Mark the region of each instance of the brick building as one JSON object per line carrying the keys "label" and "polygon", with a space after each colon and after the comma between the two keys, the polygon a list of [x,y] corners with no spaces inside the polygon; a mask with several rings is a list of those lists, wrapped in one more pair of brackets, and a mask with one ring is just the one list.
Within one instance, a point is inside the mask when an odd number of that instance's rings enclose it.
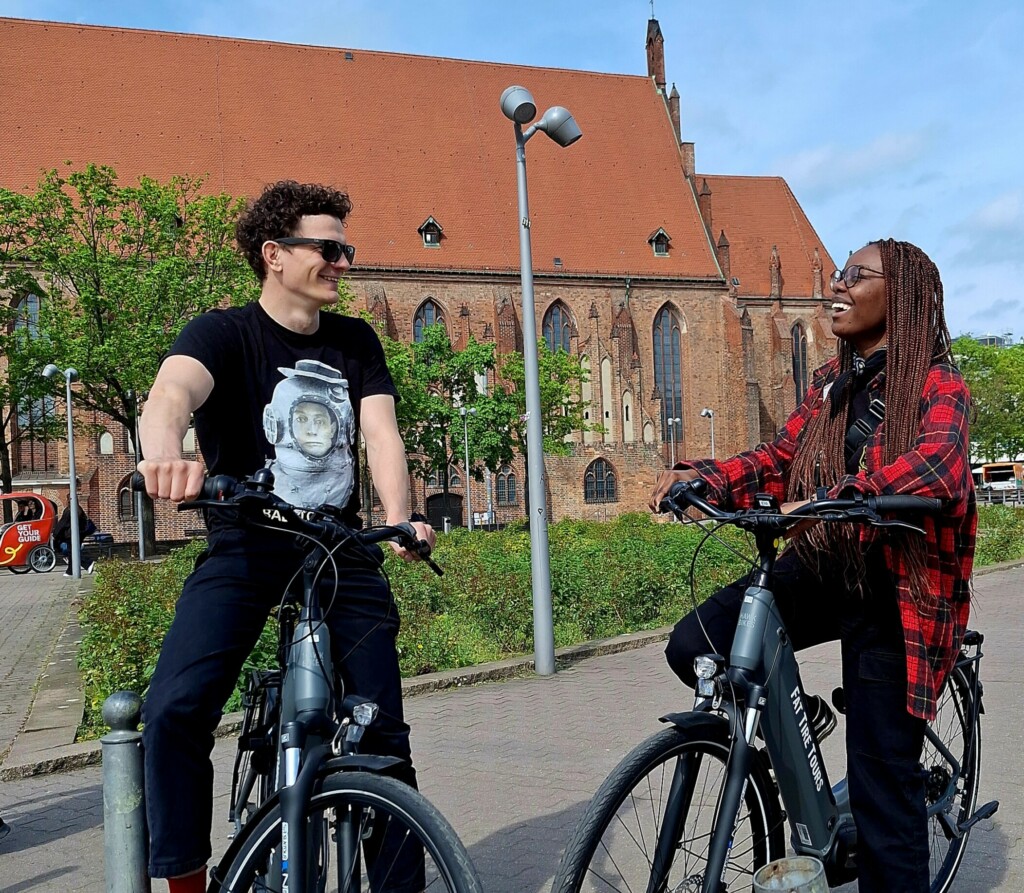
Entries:
{"label": "brick building", "polygon": [[[651,483],[673,457],[709,454],[713,427],[716,453],[726,455],[770,438],[795,406],[810,372],[835,350],[822,299],[824,279],[835,265],[783,179],[698,174],[677,88],[666,89],[663,34],[656,19],[646,23],[647,76],[619,75],[165,33],[0,19],[0,80],[9,85],[0,159],[0,186],[30,190],[45,167],[110,163],[124,180],[186,173],[205,176],[207,189],[245,196],[280,178],[327,182],[350,191],[355,206],[347,232],[359,255],[349,281],[358,303],[390,336],[411,341],[422,324],[442,320],[456,345],[471,334],[505,352],[522,344],[513,132],[498,108],[498,96],[510,84],[523,84],[535,95],[540,110],[557,103],[571,109],[585,137],[566,150],[540,139],[528,151],[537,318],[526,328],[585,358],[592,377],[582,393],[590,418],[606,431],[576,435],[570,456],[547,459],[551,516],[601,518],[644,507]],[[119,540],[133,540],[135,525],[123,485],[134,461],[125,435],[115,428],[75,440],[89,513]],[[499,522],[522,516],[525,476],[518,464],[490,477],[490,492],[474,481],[471,502],[478,511],[491,502]],[[44,462],[39,450],[22,450],[18,484],[42,488],[67,468],[64,451],[51,448]],[[414,505],[437,512],[435,478],[413,482]],[[160,510],[161,537],[179,535],[194,522]],[[451,491],[460,498],[466,475],[458,467]],[[76,60],[74,65],[35,65],[39,58]]]}

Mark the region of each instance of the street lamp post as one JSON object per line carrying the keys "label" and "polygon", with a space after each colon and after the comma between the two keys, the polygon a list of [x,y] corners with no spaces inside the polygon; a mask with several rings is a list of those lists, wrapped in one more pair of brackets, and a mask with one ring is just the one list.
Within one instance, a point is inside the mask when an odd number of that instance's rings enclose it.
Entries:
{"label": "street lamp post", "polygon": [[467,528],[472,531],[474,527],[470,489],[470,458],[468,440],[468,416],[477,414],[476,408],[468,408],[464,406],[460,408],[460,414],[463,420],[464,430],[465,470],[465,488],[464,486],[467,518]]}
{"label": "street lamp post", "polygon": [[61,371],[56,365],[51,363],[44,368],[42,375],[49,379],[59,375],[64,377],[66,386],[67,430],[69,465],[69,488],[70,538],[69,548],[71,565],[71,575],[76,579],[81,579],[81,550],[76,468],[74,445],[74,438],[71,384],[78,379],[78,371],[71,367]]}
{"label": "street lamp post", "polygon": [[[140,409],[141,401],[145,399],[146,394],[137,394],[128,392],[133,402],[134,424],[133,446],[136,468],[142,459],[140,440]],[[144,496],[144,492],[140,489],[135,492],[134,497],[137,522],[139,559],[145,560]]]}
{"label": "street lamp post", "polygon": [[681,424],[681,418],[677,417],[667,419],[669,427],[671,450],[671,462],[673,469],[676,463],[676,426]]}
{"label": "street lamp post", "polygon": [[544,476],[542,430],[531,248],[526,166],[525,143],[538,131],[542,131],[562,147],[568,146],[583,135],[568,109],[558,106],[548,109],[539,121],[524,132],[522,126],[533,120],[537,111],[533,96],[523,86],[510,86],[501,94],[500,103],[503,114],[514,123],[515,136],[521,267],[522,312],[527,423],[528,489],[532,516],[530,520],[531,569],[534,621],[535,671],[542,675],[554,674],[555,667],[546,496],[543,483]]}
{"label": "street lamp post", "polygon": [[715,413],[713,409],[705,407],[700,413],[701,417],[709,418],[710,424],[710,455],[711,459],[715,459],[715,441],[714,418]]}

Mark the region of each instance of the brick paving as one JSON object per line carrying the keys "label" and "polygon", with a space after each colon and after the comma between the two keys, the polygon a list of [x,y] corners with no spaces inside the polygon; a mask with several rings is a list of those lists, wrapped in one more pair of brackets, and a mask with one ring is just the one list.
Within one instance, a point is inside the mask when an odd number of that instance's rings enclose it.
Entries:
{"label": "brick paving", "polygon": [[48,574],[30,573],[18,576],[0,568],[0,764],[4,760],[11,745],[27,719],[36,684],[49,661],[59,634],[63,630],[77,582],[63,576],[64,566],[59,565]]}
{"label": "brick paving", "polygon": [[[421,695],[406,701],[423,792],[440,807],[464,840],[489,893],[542,893],[549,888],[563,845],[587,800],[624,753],[659,727],[657,717],[666,711],[688,707],[689,699],[665,667],[659,644],[637,650],[591,658],[548,678],[529,677]],[[1024,890],[1024,854],[1021,850],[1023,793],[1016,760],[1020,744],[1014,671],[1020,667],[1024,632],[1019,600],[1024,571],[1019,569],[978,577],[973,624],[987,634],[984,676],[986,685],[985,764],[981,800],[999,797],[1003,805],[994,818],[976,827],[956,889],[973,893]],[[93,893],[104,891],[100,769],[94,768],[0,784],[0,811],[13,830],[0,844],[0,888],[7,892],[76,890]],[[225,739],[215,749],[217,777],[214,836],[215,853],[224,851],[228,829],[225,803],[234,743]],[[808,690],[827,693],[838,679],[836,647],[824,646],[807,653],[801,666]],[[842,772],[842,737],[836,733],[824,745],[833,780]]]}

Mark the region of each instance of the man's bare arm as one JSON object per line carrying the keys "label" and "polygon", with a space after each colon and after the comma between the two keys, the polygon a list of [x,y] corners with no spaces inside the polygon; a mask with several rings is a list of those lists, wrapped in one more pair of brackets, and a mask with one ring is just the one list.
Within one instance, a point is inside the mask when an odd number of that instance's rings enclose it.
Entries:
{"label": "man's bare arm", "polygon": [[[367,458],[374,484],[385,510],[388,524],[395,524],[408,521],[410,516],[408,463],[404,444],[398,431],[394,399],[389,395],[373,395],[362,400],[360,427],[367,446]],[[420,538],[433,545],[435,536],[430,525],[414,521],[413,526]],[[408,559],[413,557],[404,550],[397,550],[401,556]]]}
{"label": "man's bare arm", "polygon": [[207,368],[194,358],[178,355],[166,359],[161,366],[140,419],[140,444],[145,458],[138,466],[145,478],[147,491],[151,497],[181,501],[194,498],[200,492],[204,473],[202,463],[182,459],[182,441],[188,429],[193,411],[203,405],[213,388],[214,380]]}

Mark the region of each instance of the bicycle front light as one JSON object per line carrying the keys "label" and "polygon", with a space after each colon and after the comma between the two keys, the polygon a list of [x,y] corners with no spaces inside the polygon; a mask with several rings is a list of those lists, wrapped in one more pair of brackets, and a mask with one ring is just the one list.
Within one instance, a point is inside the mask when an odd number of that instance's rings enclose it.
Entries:
{"label": "bicycle front light", "polygon": [[697,656],[694,660],[694,670],[698,679],[710,680],[718,674],[722,658],[718,655],[706,655]]}
{"label": "bicycle front light", "polygon": [[353,708],[352,713],[353,720],[359,726],[366,728],[374,721],[378,714],[379,708],[377,704],[372,702],[366,702],[357,705]]}

